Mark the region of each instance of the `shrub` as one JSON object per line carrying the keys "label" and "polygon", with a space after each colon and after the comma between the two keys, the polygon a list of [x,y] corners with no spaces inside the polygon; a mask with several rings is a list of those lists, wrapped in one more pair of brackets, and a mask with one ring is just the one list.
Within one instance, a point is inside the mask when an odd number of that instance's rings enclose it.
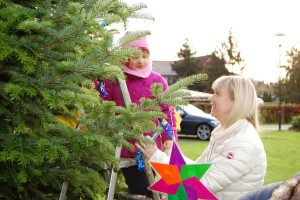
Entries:
{"label": "shrub", "polygon": [[292,118],[292,125],[291,129],[295,130],[299,130],[300,132],[300,115],[298,116],[296,116]]}

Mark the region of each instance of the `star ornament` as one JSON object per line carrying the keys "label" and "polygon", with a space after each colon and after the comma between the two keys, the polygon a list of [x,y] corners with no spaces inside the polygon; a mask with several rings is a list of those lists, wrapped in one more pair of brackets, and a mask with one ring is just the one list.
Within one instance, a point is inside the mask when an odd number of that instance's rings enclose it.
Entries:
{"label": "star ornament", "polygon": [[202,184],[200,180],[203,175],[204,175],[211,165],[211,163],[198,164],[194,164],[186,165],[186,164],[182,156],[176,143],[174,141],[172,148],[172,150],[169,164],[165,164],[154,162],[149,162],[154,170],[162,177],[148,188],[152,190],[168,194],[168,200],[181,200],[185,199],[190,200],[204,199],[217,200],[217,197]]}

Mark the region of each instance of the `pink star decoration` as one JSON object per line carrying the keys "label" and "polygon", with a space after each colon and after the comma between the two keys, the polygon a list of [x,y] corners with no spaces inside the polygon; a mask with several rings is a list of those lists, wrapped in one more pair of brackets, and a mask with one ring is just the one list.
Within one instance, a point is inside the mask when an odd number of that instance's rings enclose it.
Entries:
{"label": "pink star decoration", "polygon": [[204,199],[217,200],[217,197],[211,192],[201,183],[200,179],[204,175],[211,165],[211,163],[198,164],[194,164],[186,165],[181,153],[180,152],[176,143],[173,143],[172,151],[169,164],[165,164],[153,162],[149,162],[152,166],[161,177],[160,179],[149,187],[150,190],[152,190],[168,194],[168,200],[181,200],[185,199],[190,200]]}

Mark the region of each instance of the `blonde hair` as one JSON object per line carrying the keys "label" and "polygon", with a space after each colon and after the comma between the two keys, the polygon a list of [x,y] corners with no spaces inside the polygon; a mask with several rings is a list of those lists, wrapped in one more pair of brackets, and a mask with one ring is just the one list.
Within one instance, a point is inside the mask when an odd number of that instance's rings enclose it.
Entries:
{"label": "blonde hair", "polygon": [[233,105],[230,113],[226,121],[223,125],[225,128],[230,126],[236,121],[244,118],[248,120],[255,128],[257,131],[259,128],[258,112],[257,101],[257,96],[255,88],[252,82],[248,79],[240,76],[235,75],[233,76],[222,76],[217,79],[213,82],[212,88],[215,92],[222,93],[228,93],[230,97],[233,101]]}

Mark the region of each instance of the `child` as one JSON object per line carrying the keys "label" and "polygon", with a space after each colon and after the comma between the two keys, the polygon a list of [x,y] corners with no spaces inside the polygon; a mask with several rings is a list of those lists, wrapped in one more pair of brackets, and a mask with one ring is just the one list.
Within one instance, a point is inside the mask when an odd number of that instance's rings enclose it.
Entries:
{"label": "child", "polygon": [[[162,83],[163,87],[163,91],[167,89],[168,85],[165,79],[159,74],[153,71],[152,70],[152,63],[150,59],[150,50],[146,38],[144,37],[127,44],[127,46],[142,50],[142,55],[134,58],[130,58],[125,65],[126,83],[132,102],[138,104],[139,106],[141,97],[149,98],[153,98],[151,94],[150,88],[153,83]],[[132,167],[122,168],[122,171],[129,189],[129,193],[152,196],[152,192],[146,188],[150,186],[144,171],[137,170],[137,165]],[[105,81],[105,96],[100,93],[100,97],[105,100],[111,101],[115,101],[118,106],[124,106],[118,84]],[[167,116],[167,121],[172,128],[173,136],[177,141],[176,120],[173,106],[161,105],[161,109]],[[169,150],[172,146],[172,140],[165,131],[161,136],[156,139],[156,143],[159,149],[163,150]],[[130,152],[128,149],[123,148],[121,152],[121,157],[135,158],[138,150],[135,144],[137,141],[130,141],[134,148],[134,152]],[[95,81],[95,87],[99,88],[99,81]],[[144,136],[151,135],[153,133],[144,133]],[[125,33],[130,35],[130,32]]]}

